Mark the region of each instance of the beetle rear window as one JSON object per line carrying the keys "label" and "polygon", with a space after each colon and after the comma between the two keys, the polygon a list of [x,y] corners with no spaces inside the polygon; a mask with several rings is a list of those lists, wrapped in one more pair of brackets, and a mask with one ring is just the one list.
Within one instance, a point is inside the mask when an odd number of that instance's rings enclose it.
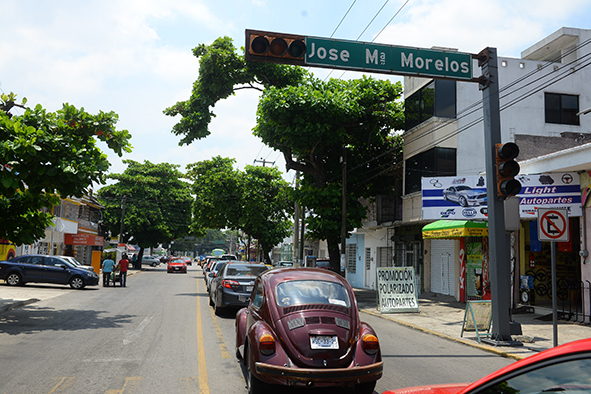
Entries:
{"label": "beetle rear window", "polygon": [[311,280],[302,280],[300,281],[292,281],[280,283],[276,288],[277,304],[281,307],[287,307],[296,305],[319,304],[326,304],[337,305],[345,307],[350,307],[351,303],[349,296],[344,286],[338,283],[325,281]]}

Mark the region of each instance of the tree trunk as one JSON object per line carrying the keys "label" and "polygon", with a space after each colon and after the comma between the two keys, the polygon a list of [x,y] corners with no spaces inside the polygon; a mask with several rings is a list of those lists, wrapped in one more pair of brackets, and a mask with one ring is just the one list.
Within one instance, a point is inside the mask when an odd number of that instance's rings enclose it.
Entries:
{"label": "tree trunk", "polygon": [[331,239],[327,239],[328,249],[330,261],[330,269],[335,272],[339,273],[341,272],[340,261],[341,256],[339,246],[339,242],[340,244],[339,238],[335,238]]}

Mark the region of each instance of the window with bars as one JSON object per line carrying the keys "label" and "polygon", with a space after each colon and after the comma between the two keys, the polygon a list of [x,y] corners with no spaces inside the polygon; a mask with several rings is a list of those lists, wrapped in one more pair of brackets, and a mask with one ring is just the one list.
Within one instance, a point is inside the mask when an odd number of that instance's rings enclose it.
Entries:
{"label": "window with bars", "polygon": [[347,244],[346,255],[347,271],[350,273],[356,273],[356,261],[357,245],[355,244]]}

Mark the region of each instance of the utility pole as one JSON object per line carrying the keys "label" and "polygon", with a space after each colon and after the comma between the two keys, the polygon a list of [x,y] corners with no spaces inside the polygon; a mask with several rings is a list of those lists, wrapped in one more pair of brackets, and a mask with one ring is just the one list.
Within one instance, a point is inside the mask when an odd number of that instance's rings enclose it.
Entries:
{"label": "utility pole", "polygon": [[119,243],[123,243],[123,229],[124,225],[125,209],[125,202],[126,198],[125,194],[122,198],[121,207],[122,212],[121,213],[121,219],[119,237]]}
{"label": "utility pole", "polygon": [[346,260],[346,242],[347,228],[346,230],[347,220],[346,216],[347,214],[346,204],[347,192],[347,162],[346,160],[347,156],[347,152],[346,145],[343,143],[342,150],[341,162],[342,168],[342,213],[341,236],[341,256],[340,263],[339,272],[344,272]]}
{"label": "utility pole", "polygon": [[[294,208],[294,237],[293,252],[292,259],[297,267],[298,266],[299,244],[300,243],[299,236],[299,227],[300,207],[298,202],[296,200]],[[297,190],[299,185],[300,173],[299,171],[296,171],[296,182],[295,186]]]}
{"label": "utility pole", "polygon": [[265,160],[267,159],[261,158],[261,160],[256,160],[256,158],[253,162],[253,164],[258,163],[262,163],[262,166],[265,167],[266,165],[266,163],[271,163],[269,164],[274,165],[275,163],[275,161],[272,162],[270,161]]}

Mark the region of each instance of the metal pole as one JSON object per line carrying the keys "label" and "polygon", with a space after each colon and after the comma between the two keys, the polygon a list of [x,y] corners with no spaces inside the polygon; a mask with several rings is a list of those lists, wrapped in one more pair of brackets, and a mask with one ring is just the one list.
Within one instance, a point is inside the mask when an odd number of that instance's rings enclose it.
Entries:
{"label": "metal pole", "polygon": [[486,79],[485,85],[479,85],[483,93],[483,103],[486,172],[489,243],[489,264],[491,283],[492,323],[492,334],[489,341],[496,345],[516,345],[519,343],[511,341],[510,328],[510,317],[511,299],[510,294],[511,272],[509,249],[510,245],[507,241],[505,230],[504,203],[502,199],[497,196],[495,145],[501,143],[498,62],[496,48],[488,47],[479,54],[486,60],[480,62],[483,75]]}
{"label": "metal pole", "polygon": [[341,252],[340,271],[343,272],[345,265],[346,257],[345,259],[346,247],[346,237],[347,233],[346,224],[347,226],[346,214],[347,210],[346,209],[347,181],[346,179],[347,171],[346,156],[347,152],[346,145],[342,145],[342,155],[341,159],[342,163],[342,213],[341,236]]}
{"label": "metal pole", "polygon": [[558,346],[558,338],[557,315],[557,283],[556,260],[556,242],[551,242],[551,260],[552,292],[553,326],[553,345],[554,347]]}
{"label": "metal pole", "polygon": [[123,243],[123,229],[124,225],[125,209],[125,203],[126,197],[125,194],[122,198],[122,203],[121,208],[122,210],[121,215],[121,219],[119,237],[119,243]]}

